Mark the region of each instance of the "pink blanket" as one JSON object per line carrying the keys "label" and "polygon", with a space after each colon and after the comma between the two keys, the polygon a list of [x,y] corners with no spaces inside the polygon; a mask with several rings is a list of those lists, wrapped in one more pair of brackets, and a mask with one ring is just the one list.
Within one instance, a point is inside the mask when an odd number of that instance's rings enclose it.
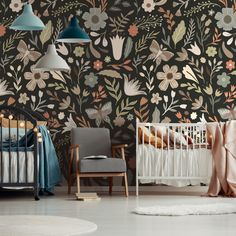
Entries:
{"label": "pink blanket", "polygon": [[219,195],[236,197],[236,120],[231,120],[233,121],[228,121],[224,123],[208,123],[207,126],[208,134],[210,134],[212,138],[212,146],[213,164],[213,168],[212,175],[209,187],[207,194],[209,196],[217,196]]}

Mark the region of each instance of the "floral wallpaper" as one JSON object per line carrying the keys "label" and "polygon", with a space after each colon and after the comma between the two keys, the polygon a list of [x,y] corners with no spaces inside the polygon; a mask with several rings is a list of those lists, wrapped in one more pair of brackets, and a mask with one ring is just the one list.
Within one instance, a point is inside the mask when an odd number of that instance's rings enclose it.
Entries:
{"label": "floral wallpaper", "polygon": [[[66,150],[69,144],[70,135],[69,131],[73,126],[108,127],[111,131],[113,143],[128,143],[129,147],[126,151],[130,184],[135,184],[135,129],[136,117],[142,121],[159,122],[184,122],[217,121],[234,117],[236,90],[236,71],[235,67],[236,43],[236,0],[230,0],[82,0],[30,0],[36,15],[40,17],[47,27],[41,32],[26,32],[9,30],[9,25],[21,13],[24,0],[0,0],[0,69],[1,73],[0,82],[0,103],[29,108],[40,113],[48,119],[50,129],[58,154],[63,172],[66,173],[67,164],[66,159]],[[77,45],[56,43],[57,51],[71,67],[71,73],[49,72],[38,73],[32,70],[35,63],[46,51],[48,44],[54,43],[59,33],[67,25],[69,20],[74,14],[78,17],[80,24],[89,34],[92,40],[91,44]],[[100,185],[104,180],[97,180]]]}

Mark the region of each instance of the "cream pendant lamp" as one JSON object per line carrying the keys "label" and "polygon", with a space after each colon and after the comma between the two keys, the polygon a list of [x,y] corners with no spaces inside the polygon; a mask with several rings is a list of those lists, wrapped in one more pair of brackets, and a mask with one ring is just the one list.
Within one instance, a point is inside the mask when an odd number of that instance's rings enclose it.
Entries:
{"label": "cream pendant lamp", "polygon": [[[70,71],[70,68],[64,59],[58,55],[54,42],[53,44],[48,45],[47,51],[44,56],[41,57],[35,65],[34,70],[37,71],[62,71],[66,72]],[[51,26],[51,31],[53,31],[53,29]]]}
{"label": "cream pendant lamp", "polygon": [[36,16],[33,12],[31,4],[25,4],[23,9],[23,13],[15,19],[9,28],[15,30],[30,31],[43,30],[45,27],[44,23],[40,20],[40,18]]}
{"label": "cream pendant lamp", "polygon": [[50,44],[48,47],[47,51],[44,56],[39,59],[34,68],[34,70],[43,71],[63,71],[67,72],[70,71],[70,68],[64,59],[57,54],[56,48],[54,44]]}

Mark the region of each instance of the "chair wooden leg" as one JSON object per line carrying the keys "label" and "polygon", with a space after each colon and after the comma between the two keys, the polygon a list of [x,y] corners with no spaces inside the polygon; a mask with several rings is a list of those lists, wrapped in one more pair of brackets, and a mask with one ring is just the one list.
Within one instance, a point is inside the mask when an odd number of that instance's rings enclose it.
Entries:
{"label": "chair wooden leg", "polygon": [[113,177],[109,177],[109,194],[112,195],[113,179]]}
{"label": "chair wooden leg", "polygon": [[73,161],[72,163],[73,159],[72,160],[73,156],[73,152],[71,152],[71,156],[69,161],[68,176],[68,194],[72,193],[71,192],[71,183],[72,185],[71,181],[72,167]]}
{"label": "chair wooden leg", "polygon": [[79,195],[80,191],[80,177],[81,176],[77,175],[77,192]]}
{"label": "chair wooden leg", "polygon": [[69,172],[68,183],[68,194],[71,194],[71,174]]}
{"label": "chair wooden leg", "polygon": [[128,183],[127,174],[126,172],[124,176],[125,186],[125,194],[127,198],[129,196],[128,187]]}

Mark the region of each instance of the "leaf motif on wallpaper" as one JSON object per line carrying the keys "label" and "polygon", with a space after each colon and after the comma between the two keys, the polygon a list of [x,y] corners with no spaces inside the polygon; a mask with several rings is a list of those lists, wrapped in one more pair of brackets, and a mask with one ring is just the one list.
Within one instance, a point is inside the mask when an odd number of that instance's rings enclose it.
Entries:
{"label": "leaf motif on wallpaper", "polygon": [[18,32],[14,34],[9,36],[9,38],[8,38],[4,41],[2,45],[2,49],[5,53],[15,48],[15,41],[24,37],[26,33],[27,32],[18,31],[20,32]]}
{"label": "leaf motif on wallpaper", "polygon": [[[99,84],[97,91],[92,92],[92,96],[94,100],[92,101],[96,103],[96,102],[100,102],[101,101],[105,98],[107,98],[107,95],[105,89],[104,91],[104,86],[100,85]],[[86,101],[84,99],[84,103],[88,102],[87,101],[87,98]]]}
{"label": "leaf motif on wallpaper", "polygon": [[133,41],[131,37],[128,37],[125,44],[124,49],[124,58],[127,58],[130,54],[132,50],[133,46]]}
{"label": "leaf motif on wallpaper", "polygon": [[130,81],[127,75],[124,75],[124,91],[127,96],[133,96],[142,95],[146,95],[146,92],[141,90],[140,89],[141,84],[140,84],[138,80],[132,79]]}
{"label": "leaf motif on wallpaper", "polygon": [[7,80],[2,79],[1,81],[0,79],[0,96],[9,95],[13,95],[14,93],[12,91],[8,90],[8,85]]}
{"label": "leaf motif on wallpaper", "polygon": [[62,103],[61,101],[59,109],[62,110],[68,109],[70,106],[71,101],[71,97],[67,96],[66,99],[62,99]]}
{"label": "leaf motif on wallpaper", "polygon": [[98,73],[97,74],[113,78],[123,79],[122,78],[121,74],[114,70],[108,70],[110,69],[106,70],[103,70]]}
{"label": "leaf motif on wallpaper", "polygon": [[135,114],[140,121],[143,122],[147,122],[149,117],[148,118],[149,113],[148,104],[148,99],[144,97],[142,97],[139,103],[139,109],[134,109]]}
{"label": "leaf motif on wallpaper", "polygon": [[9,106],[13,105],[16,101],[13,97],[9,97],[8,101],[7,102],[8,107]]}
{"label": "leaf motif on wallpaper", "polygon": [[60,90],[67,94],[69,94],[69,90],[68,89],[65,85],[66,84],[60,83],[56,83],[58,82],[54,83],[49,83],[48,86],[49,88],[53,88],[57,91],[58,90]]}
{"label": "leaf motif on wallpaper", "polygon": [[63,75],[61,71],[50,71],[50,73],[55,80],[58,80],[63,82],[66,83],[66,82]]}
{"label": "leaf motif on wallpaper", "polygon": [[118,116],[123,116],[127,115],[130,111],[130,110],[134,109],[134,105],[138,102],[136,101],[138,100],[132,101],[130,103],[129,98],[125,99],[124,98],[121,102],[120,106],[117,106],[116,113],[117,116],[120,117]]}
{"label": "leaf motif on wallpaper", "polygon": [[90,123],[86,118],[85,120],[84,116],[80,116],[82,117],[76,117],[76,118],[79,122],[80,127],[91,127]]}
{"label": "leaf motif on wallpaper", "polygon": [[203,97],[201,96],[200,95],[198,99],[194,99],[194,102],[192,104],[192,108],[193,110],[197,110],[201,108],[203,104]]}
{"label": "leaf motif on wallpaper", "polygon": [[225,43],[224,41],[222,44],[222,50],[225,55],[229,58],[232,59],[234,55],[233,54],[230,50],[226,48]]}
{"label": "leaf motif on wallpaper", "polygon": [[183,67],[183,71],[182,71],[186,78],[193,81],[197,83],[199,83],[199,82],[195,74],[189,65],[185,65],[187,66]]}
{"label": "leaf motif on wallpaper", "polygon": [[89,44],[90,51],[95,58],[100,59],[101,58],[101,54],[94,48],[92,43]]}
{"label": "leaf motif on wallpaper", "polygon": [[198,93],[202,93],[200,86],[196,85],[195,83],[191,83],[187,82],[188,83],[182,83],[181,86],[183,88],[187,87],[187,90],[193,90]]}
{"label": "leaf motif on wallpaper", "polygon": [[195,33],[195,23],[192,17],[189,22],[189,24],[185,40],[184,41],[184,47],[189,44],[190,44],[194,37]]}
{"label": "leaf motif on wallpaper", "polygon": [[180,42],[183,38],[186,32],[186,28],[185,23],[182,19],[181,21],[176,28],[172,36],[172,39],[175,45],[176,46],[178,42]]}
{"label": "leaf motif on wallpaper", "polygon": [[46,43],[51,37],[52,35],[53,29],[52,22],[51,20],[45,25],[45,29],[41,32],[39,37],[41,41],[42,44]]}
{"label": "leaf motif on wallpaper", "polygon": [[106,79],[105,80],[106,84],[106,88],[108,89],[110,96],[114,98],[116,101],[117,102],[121,99],[122,93],[120,89],[120,85],[118,81],[116,85],[116,79],[114,79],[112,83],[110,80]]}
{"label": "leaf motif on wallpaper", "polygon": [[160,111],[156,106],[152,115],[152,123],[160,123]]}

